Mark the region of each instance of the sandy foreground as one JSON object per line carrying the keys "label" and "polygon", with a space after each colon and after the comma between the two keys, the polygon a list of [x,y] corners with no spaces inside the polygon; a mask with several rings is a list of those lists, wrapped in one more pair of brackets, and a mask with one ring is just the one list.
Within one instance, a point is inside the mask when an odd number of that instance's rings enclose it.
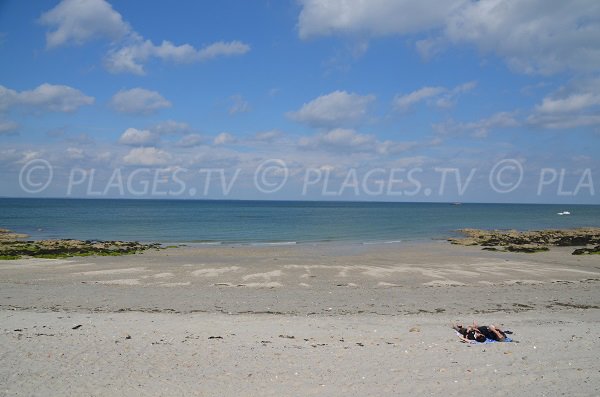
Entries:
{"label": "sandy foreground", "polygon": [[[600,395],[600,256],[572,256],[570,248],[535,254],[497,253],[439,242],[368,245],[186,247],[123,257],[90,257],[55,260],[32,259],[0,262],[0,395],[274,395],[405,395],[452,395],[468,393],[491,395]],[[517,342],[470,346],[459,342],[449,325],[452,321],[475,321],[484,324],[491,322],[513,330]]]}

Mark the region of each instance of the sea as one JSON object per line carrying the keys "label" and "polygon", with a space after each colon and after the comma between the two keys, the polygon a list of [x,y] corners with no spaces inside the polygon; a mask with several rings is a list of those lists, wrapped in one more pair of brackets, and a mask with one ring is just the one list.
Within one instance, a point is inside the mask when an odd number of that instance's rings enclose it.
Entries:
{"label": "sea", "polygon": [[[0,198],[0,227],[27,234],[33,239],[65,238],[89,240],[125,240],[149,242],[203,244],[209,245],[236,244],[276,245],[318,243],[394,244],[410,241],[426,241],[446,238],[457,235],[457,230],[463,228],[533,230],[552,228],[567,228],[591,226],[600,226],[600,205],[487,204],[368,202],[294,201],[225,201],[97,199],[5,198]],[[571,214],[558,215],[566,211]]]}

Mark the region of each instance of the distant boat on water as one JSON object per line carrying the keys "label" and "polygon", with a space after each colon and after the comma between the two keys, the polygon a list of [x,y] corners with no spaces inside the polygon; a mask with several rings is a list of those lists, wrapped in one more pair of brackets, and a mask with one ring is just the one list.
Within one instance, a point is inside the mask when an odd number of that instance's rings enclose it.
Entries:
{"label": "distant boat on water", "polygon": [[557,215],[561,215],[560,216],[564,215],[568,215],[572,214],[568,211],[565,211],[557,213]]}

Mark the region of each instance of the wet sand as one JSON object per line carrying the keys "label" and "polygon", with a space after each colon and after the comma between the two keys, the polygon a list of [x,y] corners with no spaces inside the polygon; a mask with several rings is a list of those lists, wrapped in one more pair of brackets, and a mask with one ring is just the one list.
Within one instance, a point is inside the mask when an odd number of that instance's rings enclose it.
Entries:
{"label": "wet sand", "polygon": [[[452,394],[478,392],[495,395],[510,393],[544,395],[596,395],[600,393],[600,368],[596,362],[600,347],[597,331],[600,324],[600,256],[572,256],[569,248],[533,254],[487,252],[475,247],[455,247],[444,242],[367,245],[230,246],[186,247],[120,257],[89,257],[54,260],[32,259],[0,262],[0,304],[2,365],[0,369],[0,395],[51,395],[71,393],[87,395],[323,395]],[[454,321],[470,322],[474,319],[483,324],[493,322],[513,330],[516,343],[471,346],[460,343],[448,325]]]}

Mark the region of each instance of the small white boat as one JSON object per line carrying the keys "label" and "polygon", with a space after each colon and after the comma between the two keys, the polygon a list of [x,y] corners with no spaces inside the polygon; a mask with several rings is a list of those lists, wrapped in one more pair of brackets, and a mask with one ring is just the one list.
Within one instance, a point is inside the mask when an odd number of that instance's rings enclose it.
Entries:
{"label": "small white boat", "polygon": [[560,216],[564,215],[568,215],[572,214],[568,211],[565,211],[557,213],[557,215],[561,215]]}

